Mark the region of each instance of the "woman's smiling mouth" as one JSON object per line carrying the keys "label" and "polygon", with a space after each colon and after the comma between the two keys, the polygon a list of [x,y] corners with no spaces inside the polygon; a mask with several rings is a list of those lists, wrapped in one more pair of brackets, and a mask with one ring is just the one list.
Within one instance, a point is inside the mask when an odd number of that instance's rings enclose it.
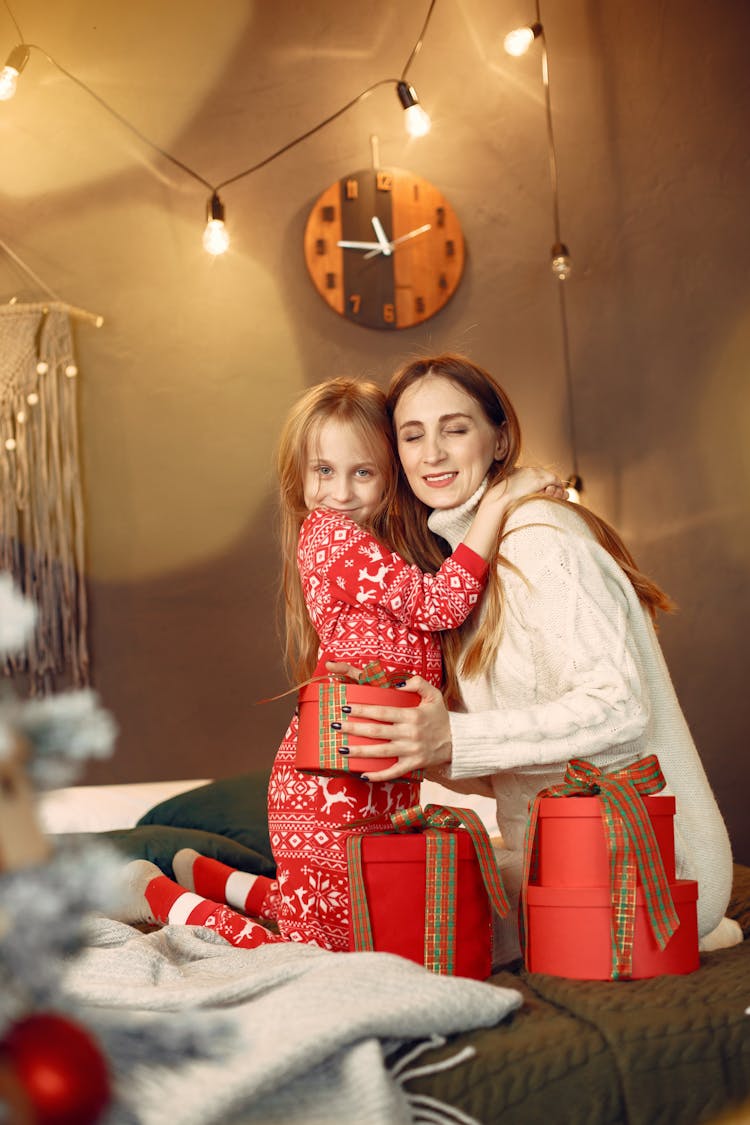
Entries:
{"label": "woman's smiling mouth", "polygon": [[422,477],[426,484],[431,487],[444,487],[450,484],[454,481],[458,474],[455,472],[446,472]]}

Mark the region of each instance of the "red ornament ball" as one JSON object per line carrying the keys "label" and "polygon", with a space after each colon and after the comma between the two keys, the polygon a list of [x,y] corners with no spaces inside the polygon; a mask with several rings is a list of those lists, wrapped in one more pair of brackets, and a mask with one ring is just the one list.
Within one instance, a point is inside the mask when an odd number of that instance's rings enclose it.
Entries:
{"label": "red ornament ball", "polygon": [[94,1125],[110,1102],[111,1090],[107,1065],[95,1041],[81,1026],[68,1018],[52,1013],[33,1013],[15,1023],[0,1042],[0,1051],[8,1060],[33,1108],[37,1125]]}

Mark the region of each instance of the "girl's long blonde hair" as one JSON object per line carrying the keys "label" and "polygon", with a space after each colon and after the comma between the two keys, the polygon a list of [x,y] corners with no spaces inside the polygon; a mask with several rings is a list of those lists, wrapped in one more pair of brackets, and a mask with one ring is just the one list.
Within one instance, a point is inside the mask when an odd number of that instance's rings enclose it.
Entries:
{"label": "girl's long blonde hair", "polygon": [[[515,468],[521,452],[520,423],[508,395],[490,374],[463,356],[451,354],[411,361],[393,375],[387,394],[387,406],[392,425],[396,405],[405,391],[428,375],[443,377],[472,398],[482,409],[486,418],[495,429],[502,427],[507,441],[507,451],[502,461],[495,461],[489,470],[490,484],[499,481]],[[460,699],[457,676],[476,677],[491,666],[501,638],[504,608],[504,594],[498,566],[490,569],[486,593],[483,599],[484,613],[480,627],[470,636],[475,626],[476,610],[461,628],[441,634],[444,663],[444,694],[450,703]],[[407,541],[404,546],[412,561],[425,570],[436,570],[450,551],[449,545],[434,535],[426,524],[431,510],[414,496],[401,468],[398,483],[398,507],[401,528]],[[574,509],[599,542],[615,560],[629,579],[640,601],[654,619],[658,610],[669,611],[674,608],[668,596],[638,568],[633,557],[616,531],[600,517],[581,504]],[[497,536],[497,557],[499,565],[515,569],[500,551],[508,517],[524,499],[509,507]],[[569,501],[552,501],[569,507]]]}
{"label": "girl's long blonde hair", "polygon": [[282,555],[281,599],[284,618],[284,654],[287,665],[296,682],[308,678],[316,666],[319,640],[306,609],[297,563],[299,530],[308,512],[304,499],[304,483],[307,463],[314,454],[313,445],[322,425],[333,419],[348,427],[362,440],[370,456],[383,475],[384,493],[378,508],[367,522],[368,529],[389,546],[405,546],[398,525],[396,499],[398,475],[396,453],[383,390],[373,383],[339,376],[312,387],[293,406],[282,429],[277,454],[277,467],[280,490],[280,531]]}

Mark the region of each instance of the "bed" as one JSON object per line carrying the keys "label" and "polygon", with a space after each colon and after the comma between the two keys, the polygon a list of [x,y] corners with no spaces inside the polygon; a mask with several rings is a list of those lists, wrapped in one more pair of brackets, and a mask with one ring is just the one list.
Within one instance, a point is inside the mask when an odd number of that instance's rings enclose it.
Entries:
{"label": "bed", "polygon": [[[575,982],[527,972],[517,963],[491,977],[492,996],[508,1000],[501,1016],[479,1015],[462,1031],[442,1022],[442,1038],[431,1044],[423,1029],[388,1043],[387,1071],[396,1075],[406,1099],[405,1121],[502,1123],[508,1125],[560,1122],[570,1125],[692,1125],[705,1122],[750,1122],[750,943],[701,955],[701,968],[693,975],[623,983]],[[80,787],[43,796],[40,809],[42,823],[48,833],[102,836],[128,856],[150,858],[170,875],[170,860],[178,846],[195,846],[246,869],[268,871],[270,855],[263,812],[267,774],[260,772],[217,782],[187,781],[157,785]],[[750,869],[737,864],[730,912],[747,935],[750,930]],[[347,1123],[402,1121],[394,1108],[352,1119]],[[490,828],[492,824],[492,803],[479,797],[472,803]],[[490,993],[485,985],[476,985],[482,993],[465,992],[467,1009]],[[416,1045],[420,1053],[418,1064],[398,1066]],[[438,786],[424,794],[424,800],[444,800]],[[249,1122],[257,1118],[234,1113],[225,1120]],[[111,933],[103,940],[113,957]]]}

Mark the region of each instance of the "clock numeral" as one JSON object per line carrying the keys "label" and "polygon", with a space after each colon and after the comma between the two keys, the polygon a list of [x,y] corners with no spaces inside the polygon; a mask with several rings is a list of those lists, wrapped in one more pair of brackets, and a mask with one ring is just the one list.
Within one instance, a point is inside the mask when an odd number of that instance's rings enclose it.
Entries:
{"label": "clock numeral", "polygon": [[336,274],[332,272],[328,272],[326,275],[326,289],[332,289],[336,288]]}
{"label": "clock numeral", "polygon": [[451,239],[446,240],[445,247],[446,256],[451,257],[455,256],[455,242]]}
{"label": "clock numeral", "polygon": [[336,211],[334,206],[330,205],[326,205],[321,208],[322,221],[327,222],[334,222],[336,215]]}
{"label": "clock numeral", "polygon": [[447,278],[445,274],[441,274],[438,281],[439,288],[444,290],[448,288],[448,283]]}
{"label": "clock numeral", "polygon": [[386,323],[395,323],[395,307],[393,303],[385,303],[383,306],[383,318]]}
{"label": "clock numeral", "polygon": [[444,227],[446,215],[445,214],[445,208],[441,206],[436,209],[436,225],[439,227]]}
{"label": "clock numeral", "polygon": [[424,299],[421,295],[415,298],[415,312],[418,314],[423,314],[425,310],[425,304]]}
{"label": "clock numeral", "polygon": [[324,239],[320,238],[315,241],[315,253],[318,255],[324,255],[326,251],[326,243]]}
{"label": "clock numeral", "polygon": [[352,312],[355,316],[359,313],[361,305],[361,294],[351,294],[348,299],[350,303]]}
{"label": "clock numeral", "polygon": [[346,199],[350,200],[354,200],[358,199],[359,186],[358,181],[354,178],[350,178],[346,180],[345,187],[345,191]]}
{"label": "clock numeral", "polygon": [[378,171],[376,175],[376,186],[378,191],[391,191],[393,184],[393,177],[390,172]]}

